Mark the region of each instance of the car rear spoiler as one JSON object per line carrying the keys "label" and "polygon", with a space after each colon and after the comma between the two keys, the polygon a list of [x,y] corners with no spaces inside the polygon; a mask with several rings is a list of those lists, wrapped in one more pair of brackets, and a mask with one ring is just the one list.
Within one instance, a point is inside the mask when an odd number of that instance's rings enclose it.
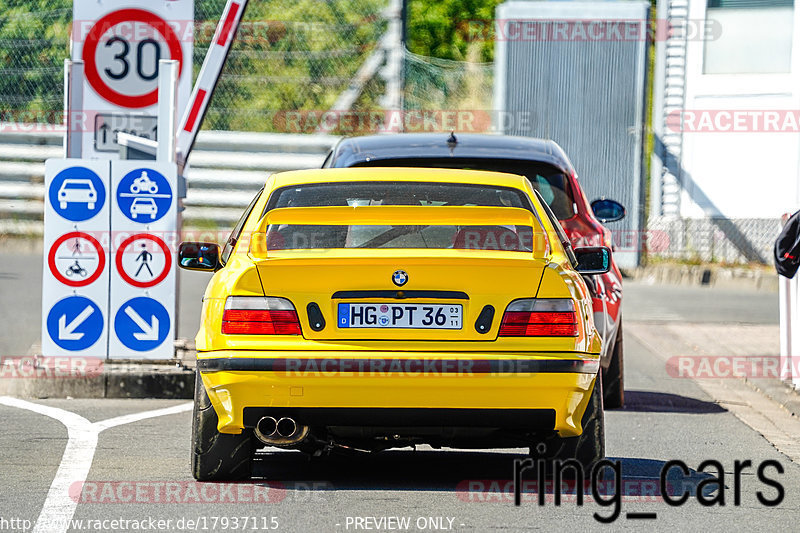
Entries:
{"label": "car rear spoiler", "polygon": [[268,226],[291,225],[369,225],[426,226],[430,225],[461,226],[524,226],[533,228],[534,237],[533,250],[538,257],[549,254],[549,246],[546,234],[535,215],[529,210],[513,207],[463,206],[358,206],[354,207],[304,207],[271,209],[259,222],[250,242],[250,253],[258,258],[268,256],[267,232]]}

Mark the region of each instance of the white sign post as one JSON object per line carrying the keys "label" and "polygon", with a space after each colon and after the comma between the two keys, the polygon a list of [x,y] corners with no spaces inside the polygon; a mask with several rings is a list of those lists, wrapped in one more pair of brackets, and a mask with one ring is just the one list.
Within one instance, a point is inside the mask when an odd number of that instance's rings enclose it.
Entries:
{"label": "white sign post", "polygon": [[109,162],[101,160],[51,159],[46,161],[44,223],[44,261],[42,291],[42,353],[46,356],[61,356],[68,355],[98,357],[105,357],[107,352],[109,261],[108,253],[110,170]]}
{"label": "white sign post", "polygon": [[82,157],[118,159],[119,146],[116,142],[116,133],[123,132],[154,140],[158,137],[157,127],[159,59],[178,60],[178,105],[181,109],[187,105],[191,88],[194,23],[194,0],[138,0],[134,2],[103,0],[74,0],[73,14],[72,59],[83,62],[84,85],[83,90],[83,114],[75,117],[82,131]]}
{"label": "white sign post", "polygon": [[113,161],[111,165],[112,185],[111,225],[113,229],[111,248],[110,318],[109,357],[128,359],[168,359],[174,356],[176,268],[179,233],[177,223],[177,168],[175,163],[148,161]]}

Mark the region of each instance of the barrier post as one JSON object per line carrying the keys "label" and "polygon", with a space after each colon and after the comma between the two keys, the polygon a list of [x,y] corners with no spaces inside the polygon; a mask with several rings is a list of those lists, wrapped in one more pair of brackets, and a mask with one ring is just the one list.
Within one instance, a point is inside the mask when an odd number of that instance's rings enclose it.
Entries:
{"label": "barrier post", "polygon": [[81,158],[82,150],[82,140],[83,130],[88,127],[85,123],[86,119],[83,106],[84,65],[82,61],[65,59],[64,66],[64,105],[65,115],[64,119],[65,133],[63,142],[65,158]]}

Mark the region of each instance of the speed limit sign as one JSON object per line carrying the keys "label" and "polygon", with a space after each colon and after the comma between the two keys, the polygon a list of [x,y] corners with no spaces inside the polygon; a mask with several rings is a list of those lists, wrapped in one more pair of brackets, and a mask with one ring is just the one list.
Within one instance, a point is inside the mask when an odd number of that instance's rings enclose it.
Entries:
{"label": "speed limit sign", "polygon": [[[108,101],[122,107],[137,108],[152,106],[157,102],[158,61],[165,55],[170,59],[178,60],[181,70],[184,66],[180,41],[172,28],[162,19],[151,12],[140,9],[123,9],[111,13],[98,20],[89,33],[83,47],[83,57],[87,81],[97,93]],[[144,25],[144,34],[137,38],[135,32],[123,31],[124,27]]]}
{"label": "speed limit sign", "polygon": [[157,140],[158,132],[154,126],[158,99],[158,77],[159,59],[170,59],[179,61],[178,109],[182,110],[188,101],[191,85],[194,26],[194,0],[139,0],[131,3],[108,0],[75,0],[73,12],[72,58],[84,62],[85,81],[84,94],[84,112],[81,118],[72,117],[72,126],[82,128],[83,157],[116,158],[119,150],[115,138],[119,131]]}

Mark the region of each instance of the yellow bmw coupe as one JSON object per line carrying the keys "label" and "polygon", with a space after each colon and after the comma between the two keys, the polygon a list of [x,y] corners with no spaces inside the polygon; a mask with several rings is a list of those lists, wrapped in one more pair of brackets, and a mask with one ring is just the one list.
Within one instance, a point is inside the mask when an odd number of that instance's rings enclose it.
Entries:
{"label": "yellow bmw coupe", "polygon": [[203,298],[201,331],[196,336],[197,362],[192,456],[193,474],[198,481],[248,478],[255,448],[265,445],[297,449],[315,455],[339,451],[371,452],[420,444],[460,448],[529,447],[577,460],[588,468],[604,456],[603,410],[599,360],[601,341],[593,323],[592,302],[583,278],[609,269],[610,251],[603,247],[573,249],[553,214],[523,176],[491,172],[411,168],[356,168],[296,171],[271,175],[245,212],[222,250],[214,243],[182,242],[178,262],[185,269],[215,271]]}

